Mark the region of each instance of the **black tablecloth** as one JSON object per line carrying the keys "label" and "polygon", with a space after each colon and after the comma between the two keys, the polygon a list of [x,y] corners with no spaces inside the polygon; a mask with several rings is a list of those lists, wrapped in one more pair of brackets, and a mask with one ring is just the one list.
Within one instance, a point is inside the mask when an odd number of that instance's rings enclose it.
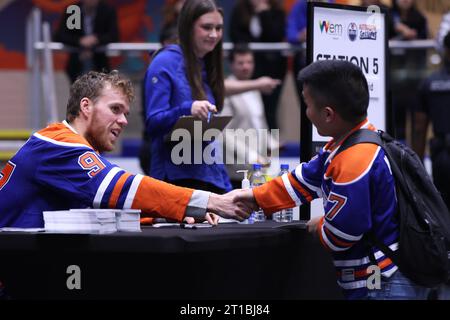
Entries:
{"label": "black tablecloth", "polygon": [[[211,299],[339,299],[341,295],[336,283],[330,256],[322,249],[318,241],[304,230],[304,223],[283,224],[267,222],[250,225],[223,224],[216,227],[195,229],[143,227],[141,233],[85,234],[26,233],[0,232],[0,278],[12,298],[53,299]],[[79,266],[81,271],[81,290],[68,290],[66,283],[68,277],[67,268],[72,265]]]}

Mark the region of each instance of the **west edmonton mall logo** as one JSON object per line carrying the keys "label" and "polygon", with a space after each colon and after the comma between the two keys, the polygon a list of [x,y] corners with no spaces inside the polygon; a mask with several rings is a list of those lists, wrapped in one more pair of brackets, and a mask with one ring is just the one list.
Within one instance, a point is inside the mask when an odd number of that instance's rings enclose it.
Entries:
{"label": "west edmonton mall logo", "polygon": [[352,22],[351,22],[348,27],[348,36],[351,41],[355,41],[357,37],[358,32],[358,28],[356,23]]}
{"label": "west edmonton mall logo", "polygon": [[342,36],[343,30],[343,26],[340,24],[331,23],[330,21],[323,20],[319,20],[319,26],[321,33],[324,33],[331,36]]}

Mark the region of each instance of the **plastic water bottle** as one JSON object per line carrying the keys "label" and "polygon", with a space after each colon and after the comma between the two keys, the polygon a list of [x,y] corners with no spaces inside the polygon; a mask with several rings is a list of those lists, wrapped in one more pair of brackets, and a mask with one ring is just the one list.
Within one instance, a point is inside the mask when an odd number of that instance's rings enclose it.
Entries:
{"label": "plastic water bottle", "polygon": [[[259,164],[254,164],[253,167],[253,173],[251,179],[251,186],[252,188],[263,184],[267,181],[266,180],[261,169],[261,165]],[[251,215],[249,219],[254,222],[258,222],[265,221],[266,219],[265,215],[262,209],[257,210],[259,211],[254,211]]]}
{"label": "plastic water bottle", "polygon": [[[294,209],[290,208],[288,209],[284,209],[275,213],[272,215],[272,219],[277,222],[292,222],[293,218],[293,210]],[[281,164],[280,167],[280,171],[278,175],[279,176],[281,176],[286,173],[289,173],[289,165],[287,164]]]}
{"label": "plastic water bottle", "polygon": [[[241,189],[249,189],[251,186],[250,182],[248,178],[248,170],[238,170],[235,172],[239,173],[243,173],[244,175],[244,177],[242,181],[241,182]],[[249,224],[255,222],[249,218],[241,222],[238,223],[243,224]]]}

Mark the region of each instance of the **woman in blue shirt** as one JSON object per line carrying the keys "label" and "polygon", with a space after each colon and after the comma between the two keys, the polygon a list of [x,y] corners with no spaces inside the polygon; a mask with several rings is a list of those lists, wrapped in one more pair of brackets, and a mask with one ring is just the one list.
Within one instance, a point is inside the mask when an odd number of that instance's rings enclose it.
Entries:
{"label": "woman in blue shirt", "polygon": [[[201,120],[207,120],[209,112],[217,112],[222,109],[224,97],[224,87],[222,45],[223,21],[223,13],[213,0],[190,0],[185,3],[180,13],[178,28],[179,44],[168,45],[156,54],[145,75],[145,126],[152,139],[150,175],[155,178],[167,181],[177,185],[206,190],[218,193],[222,193],[231,189],[231,185],[219,152],[210,152],[214,163],[210,164],[205,163],[204,151],[209,142],[203,140],[201,150],[193,143],[190,150],[183,150],[190,153],[189,160],[179,164],[179,157],[186,159],[186,155],[171,151],[175,144],[168,143],[167,135],[181,116],[191,115]],[[211,157],[206,162],[211,163]]]}

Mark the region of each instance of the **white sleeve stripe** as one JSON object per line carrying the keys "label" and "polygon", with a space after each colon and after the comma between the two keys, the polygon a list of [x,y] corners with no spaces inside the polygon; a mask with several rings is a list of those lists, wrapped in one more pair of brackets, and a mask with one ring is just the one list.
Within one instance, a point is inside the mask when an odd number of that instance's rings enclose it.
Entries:
{"label": "white sleeve stripe", "polygon": [[325,227],[331,231],[331,232],[337,236],[349,241],[354,242],[359,241],[362,237],[364,235],[356,236],[349,235],[333,227],[330,223],[329,224],[325,218],[324,223]]}
{"label": "white sleeve stripe", "polygon": [[331,250],[336,251],[343,251],[349,248],[340,248],[335,246],[331,243],[327,237],[323,227],[322,226],[321,231],[322,237],[324,241]]}
{"label": "white sleeve stripe", "polygon": [[125,201],[123,207],[123,209],[131,209],[132,204],[138,188],[144,176],[140,174],[137,174],[133,179],[133,181],[129,190]]}
{"label": "white sleeve stripe", "polygon": [[282,180],[285,188],[288,193],[294,202],[295,202],[296,206],[300,206],[302,203],[300,199],[296,194],[289,180],[288,175],[287,173],[286,173],[282,175]]}
{"label": "white sleeve stripe", "polygon": [[391,168],[390,163],[386,155],[384,156],[384,160],[388,167],[390,174],[393,175]]}
{"label": "white sleeve stripe", "polygon": [[35,133],[32,135],[39,139],[61,146],[70,147],[80,147],[87,148],[91,150],[93,149],[89,146],[84,144],[79,143],[75,143],[63,142],[59,141],[43,136],[38,133]]}
{"label": "white sleeve stripe", "polygon": [[398,268],[395,264],[391,269],[384,271],[380,274],[384,275],[386,277],[390,277],[394,272],[398,270]]}
{"label": "white sleeve stripe", "polygon": [[361,259],[345,260],[336,260],[333,262],[336,267],[355,267],[368,264],[370,263],[370,259],[367,257],[365,257]]}
{"label": "white sleeve stripe", "polygon": [[306,182],[302,175],[302,167],[303,163],[301,163],[301,164],[297,166],[294,172],[295,172],[295,175],[299,181],[310,189],[317,193],[317,194],[320,198],[322,196],[322,192],[320,188],[314,186]]}
{"label": "white sleeve stripe", "polygon": [[324,164],[324,165],[328,164],[337,152],[340,149],[341,145],[339,146],[334,150],[333,151],[332,153],[331,151],[327,158]]}
{"label": "white sleeve stripe", "polygon": [[369,119],[366,119],[364,124],[359,128],[362,129],[367,129],[369,127],[370,123],[368,120]]}
{"label": "white sleeve stripe", "polygon": [[[334,265],[337,267],[355,267],[363,265],[368,264],[370,263],[370,259],[367,256],[361,259],[345,260],[334,260]],[[378,260],[383,257],[388,258],[383,252],[379,251],[377,251],[374,255],[376,260]],[[390,250],[396,251],[398,248],[398,242],[396,242],[389,246]]]}
{"label": "white sleeve stripe", "polygon": [[[399,246],[399,243],[397,242],[394,243],[388,246],[392,251],[397,251]],[[386,256],[387,257],[380,249],[379,251],[375,252],[375,258],[378,259],[382,256]]]}
{"label": "white sleeve stripe", "polygon": [[110,170],[101,183],[98,189],[97,190],[93,203],[93,208],[100,208],[101,202],[105,192],[111,182],[118,172],[125,171],[121,168],[115,167]]}

